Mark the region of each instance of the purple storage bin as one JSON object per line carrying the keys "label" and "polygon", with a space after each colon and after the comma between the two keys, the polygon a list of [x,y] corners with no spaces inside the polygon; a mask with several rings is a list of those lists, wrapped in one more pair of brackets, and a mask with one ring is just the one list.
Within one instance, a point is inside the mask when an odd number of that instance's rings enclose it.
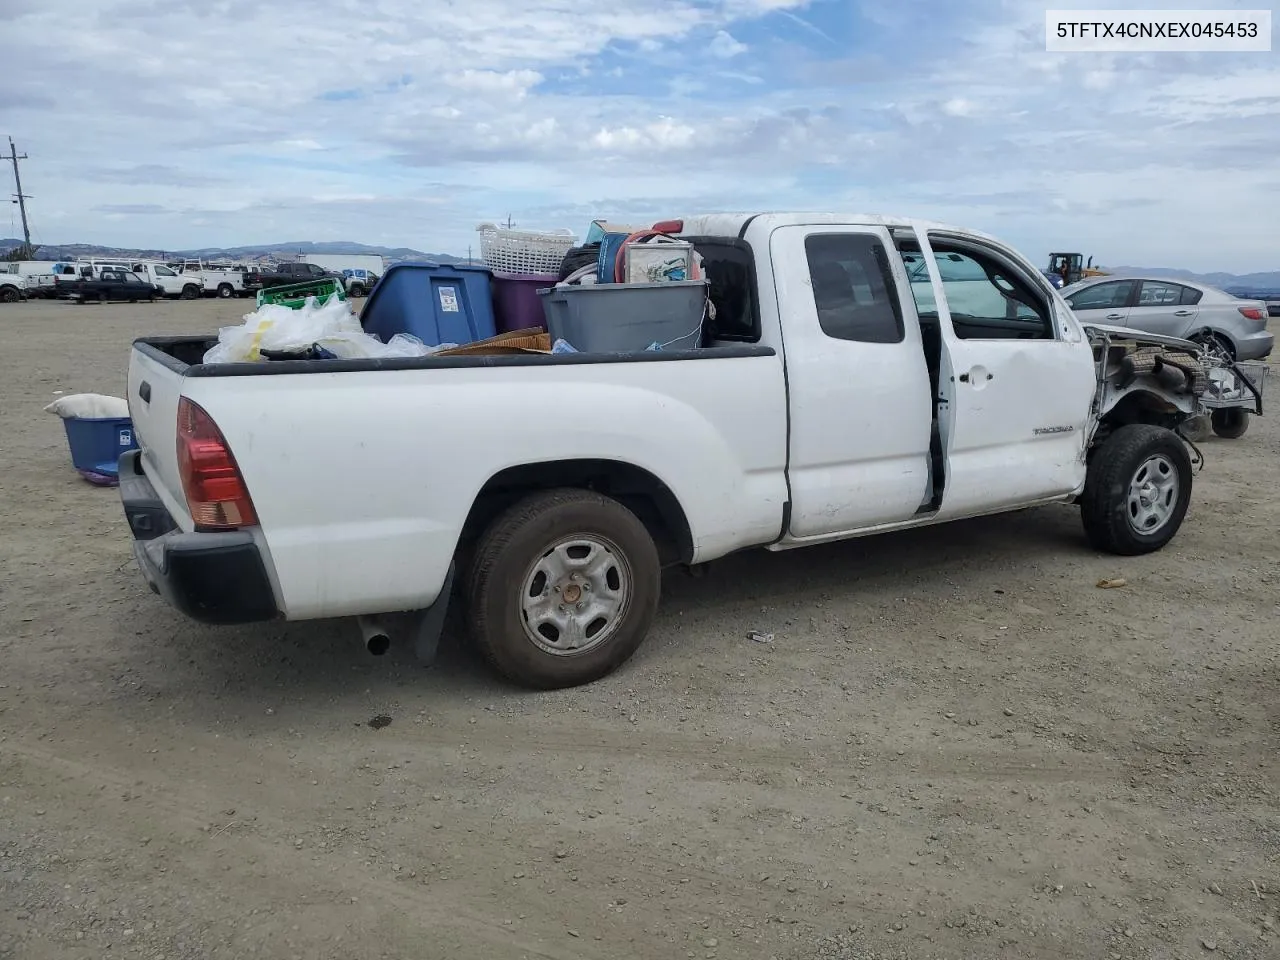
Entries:
{"label": "purple storage bin", "polygon": [[554,275],[519,275],[495,273],[493,283],[496,326],[499,332],[508,332],[536,326],[546,328],[543,305],[536,291],[556,286],[558,278]]}

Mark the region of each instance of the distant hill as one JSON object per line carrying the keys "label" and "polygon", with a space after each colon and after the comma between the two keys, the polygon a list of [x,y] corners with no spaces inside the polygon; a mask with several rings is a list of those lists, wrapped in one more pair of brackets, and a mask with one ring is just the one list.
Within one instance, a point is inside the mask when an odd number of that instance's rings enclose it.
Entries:
{"label": "distant hill", "polygon": [[[185,250],[167,250],[156,248],[128,248],[76,243],[38,246],[35,258],[43,260],[66,260],[78,257],[102,257],[148,259],[177,259],[181,258],[294,261],[301,254],[327,254],[380,255],[390,263],[427,260],[443,264],[463,263],[467,258],[446,254],[424,252],[405,247],[393,248],[369,245],[348,241],[323,242],[296,241],[284,243],[223,248],[205,248]],[[0,257],[23,244],[21,239],[0,239]]]}
{"label": "distant hill", "polygon": [[1101,268],[1111,273],[1141,275],[1174,279],[1185,279],[1203,283],[1232,293],[1247,292],[1257,294],[1270,294],[1280,298],[1280,271],[1259,272],[1240,275],[1223,272],[1215,272],[1200,274],[1175,268],[1118,266]]}

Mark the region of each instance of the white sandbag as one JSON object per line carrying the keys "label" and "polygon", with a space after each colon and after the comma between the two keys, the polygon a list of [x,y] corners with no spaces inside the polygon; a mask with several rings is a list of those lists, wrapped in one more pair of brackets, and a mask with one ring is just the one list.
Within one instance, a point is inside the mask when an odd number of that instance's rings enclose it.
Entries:
{"label": "white sandbag", "polygon": [[63,418],[82,418],[89,419],[112,418],[129,418],[128,402],[123,398],[93,393],[83,393],[63,396],[55,400],[44,408],[45,412],[55,414]]}

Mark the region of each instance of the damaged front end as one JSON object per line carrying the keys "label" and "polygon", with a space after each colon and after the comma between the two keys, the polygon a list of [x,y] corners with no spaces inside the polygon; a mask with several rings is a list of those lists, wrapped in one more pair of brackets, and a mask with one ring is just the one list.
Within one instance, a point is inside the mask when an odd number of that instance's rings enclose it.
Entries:
{"label": "damaged front end", "polygon": [[1094,432],[1105,432],[1130,423],[1148,423],[1183,432],[1188,422],[1224,409],[1262,415],[1262,393],[1269,368],[1265,362],[1236,362],[1196,342],[1117,327],[1090,325],[1084,328],[1093,346],[1098,386],[1095,401]]}

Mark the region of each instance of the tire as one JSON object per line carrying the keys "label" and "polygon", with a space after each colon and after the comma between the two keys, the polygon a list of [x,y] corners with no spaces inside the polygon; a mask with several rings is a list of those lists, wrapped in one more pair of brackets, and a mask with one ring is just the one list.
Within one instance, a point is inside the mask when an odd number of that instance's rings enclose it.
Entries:
{"label": "tire", "polygon": [[199,298],[200,294],[200,289],[192,284],[184,286],[180,294],[180,299],[187,300],[193,300]]}
{"label": "tire", "polygon": [[1223,408],[1213,411],[1211,418],[1213,432],[1219,437],[1225,439],[1237,439],[1241,437],[1247,432],[1250,420],[1249,411],[1239,408]]}
{"label": "tire", "polygon": [[[533,494],[511,507],[492,522],[477,544],[467,576],[465,592],[470,631],[479,650],[496,670],[517,684],[540,689],[564,688],[591,682],[613,671],[630,657],[645,638],[655,616],[660,592],[660,562],[652,536],[635,514],[613,499],[581,489],[560,489]],[[540,590],[546,619],[531,625],[526,610],[538,605],[527,597]],[[554,623],[555,619],[581,630],[581,649],[572,649],[573,639]],[[557,594],[577,610],[550,601]],[[575,616],[587,603],[586,614]]]}
{"label": "tire", "polygon": [[98,294],[98,302],[104,305],[108,304],[110,299],[108,294],[106,292],[102,292]]}
{"label": "tire", "polygon": [[0,302],[7,303],[17,303],[20,299],[20,294],[18,290],[12,287],[7,286],[0,290]]}
{"label": "tire", "polygon": [[1159,551],[1175,536],[1182,523],[1190,501],[1192,485],[1192,464],[1183,440],[1173,431],[1152,425],[1134,424],[1119,428],[1106,439],[1091,457],[1081,502],[1082,525],[1091,544],[1099,550],[1125,557]]}
{"label": "tire", "polygon": [[234,288],[229,284],[224,283],[218,286],[216,292],[218,297],[224,299],[232,297],[234,293]]}

